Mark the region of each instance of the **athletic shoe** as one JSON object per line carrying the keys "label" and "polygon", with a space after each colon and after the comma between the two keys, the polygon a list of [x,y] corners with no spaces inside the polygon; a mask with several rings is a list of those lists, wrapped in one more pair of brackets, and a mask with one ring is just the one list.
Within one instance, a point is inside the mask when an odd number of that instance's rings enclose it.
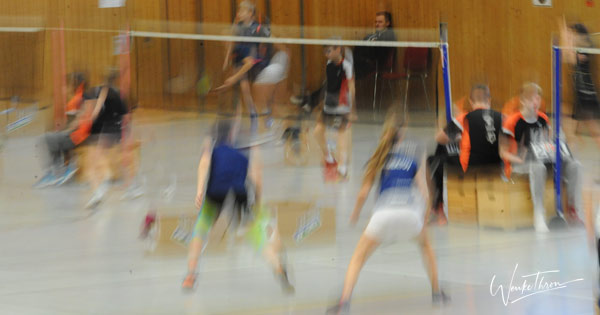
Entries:
{"label": "athletic shoe", "polygon": [[343,165],[338,165],[337,168],[338,177],[339,181],[346,181],[348,178],[348,170],[347,166]]}
{"label": "athletic shoe", "polygon": [[340,300],[340,302],[334,306],[331,307],[326,310],[326,315],[336,315],[349,314],[350,312],[350,302],[348,301],[344,301]]}
{"label": "athletic shoe", "polygon": [[282,290],[285,294],[293,294],[295,293],[295,289],[293,285],[289,282],[288,275],[286,268],[283,268],[283,269],[282,273],[278,274],[277,276],[279,279]]}
{"label": "athletic shoe", "polygon": [[432,302],[434,305],[438,305],[443,304],[450,302],[451,299],[450,298],[443,290],[438,291],[440,292],[432,292]]}
{"label": "athletic shoe", "polygon": [[108,190],[109,186],[107,182],[103,182],[96,190],[86,205],[86,208],[89,209],[95,208],[102,200],[104,196]]}
{"label": "athletic shoe", "polygon": [[429,224],[433,225],[444,226],[448,224],[448,222],[443,209],[443,204],[441,203],[436,207],[434,207],[431,211],[431,215],[430,219]]}
{"label": "athletic shoe", "polygon": [[569,206],[566,212],[566,217],[569,227],[579,228],[580,227],[585,227],[585,225],[581,219],[579,217],[574,207],[570,206]]}
{"label": "athletic shoe", "polygon": [[78,167],[68,165],[64,173],[59,179],[57,183],[58,186],[62,185],[69,181],[76,173],[78,171]]}
{"label": "athletic shoe", "polygon": [[185,292],[192,292],[196,287],[197,273],[188,273],[182,284],[182,290]]}
{"label": "athletic shoe", "polygon": [[60,179],[54,175],[52,171],[50,171],[45,175],[32,187],[40,189],[54,185],[58,183]]}
{"label": "athletic shoe", "polygon": [[549,229],[546,223],[545,219],[543,215],[534,214],[534,228],[537,233],[548,233],[549,231]]}
{"label": "athletic shoe", "polygon": [[147,238],[150,231],[152,227],[156,220],[156,214],[152,212],[150,212],[146,215],[142,229],[142,230],[140,234],[140,238],[143,239]]}
{"label": "athletic shoe", "polygon": [[299,105],[304,103],[306,98],[304,96],[300,95],[295,95],[290,97],[290,101],[292,104]]}
{"label": "athletic shoe", "polygon": [[168,186],[163,189],[162,194],[163,198],[165,201],[170,202],[173,198],[175,194],[177,185],[177,177],[174,173],[171,176],[171,182]]}
{"label": "athletic shoe", "polygon": [[120,199],[122,200],[126,200],[127,199],[132,200],[140,197],[144,195],[145,191],[141,185],[136,185],[132,184],[127,188],[126,192],[122,195]]}
{"label": "athletic shoe", "polygon": [[270,116],[268,116],[265,121],[265,126],[268,130],[272,129],[272,128],[274,124],[274,119]]}

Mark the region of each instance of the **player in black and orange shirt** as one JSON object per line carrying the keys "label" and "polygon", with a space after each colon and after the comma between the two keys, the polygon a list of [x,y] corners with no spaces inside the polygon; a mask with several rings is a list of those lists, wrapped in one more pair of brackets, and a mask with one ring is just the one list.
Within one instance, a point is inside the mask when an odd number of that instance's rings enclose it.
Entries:
{"label": "player in black and orange shirt", "polygon": [[92,102],[86,102],[82,101],[83,107],[79,110],[77,115],[66,130],[57,132],[51,132],[44,134],[43,143],[47,150],[47,158],[43,165],[46,169],[46,174],[33,186],[36,188],[43,188],[54,185],[60,185],[71,179],[78,169],[71,160],[67,161],[67,157],[73,149],[83,143],[91,135],[93,122],[97,118],[100,108],[96,108]]}
{"label": "player in black and orange shirt", "polygon": [[473,111],[458,118],[458,127],[462,130],[462,134],[460,144],[460,162],[463,169],[466,172],[469,166],[490,165],[498,165],[501,161],[499,154],[499,135],[502,124],[502,117],[500,113],[490,108],[491,100],[488,86],[476,86],[472,92],[473,98]]}
{"label": "player in black and orange shirt", "polygon": [[[530,187],[534,209],[534,227],[537,232],[548,232],[545,215],[544,200],[544,194],[547,172],[547,165],[552,165],[555,161],[555,147],[551,136],[549,120],[546,114],[540,111],[541,101],[541,89],[536,83],[527,83],[523,86],[521,98],[521,110],[515,113],[504,122],[503,132],[512,139],[501,147],[501,154],[505,161],[505,173],[510,176],[511,172],[529,174]],[[569,200],[569,204],[573,206],[576,213],[570,213],[574,218],[581,217],[582,206],[581,185],[581,164],[572,157],[565,145],[561,145],[563,174],[569,185],[567,185]],[[537,93],[527,92],[533,90]]]}
{"label": "player in black and orange shirt", "polygon": [[446,144],[453,141],[458,141],[458,145],[460,150],[459,158],[462,169],[466,172],[470,166],[480,166],[485,165],[500,166],[501,162],[499,151],[500,132],[502,125],[502,115],[498,112],[491,109],[491,100],[489,88],[485,85],[477,84],[471,89],[470,98],[473,110],[456,118],[441,132],[436,137],[437,142],[441,144]]}
{"label": "player in black and orange shirt", "polygon": [[[447,223],[443,211],[443,169],[446,164],[455,165],[460,165],[465,173],[470,165],[490,165],[499,166],[501,161],[498,150],[499,132],[501,128],[501,115],[494,111],[490,110],[490,92],[487,86],[479,84],[473,86],[468,97],[463,97],[459,102],[461,106],[458,116],[451,121],[444,129],[440,130],[436,136],[437,147],[435,155],[428,158],[429,170],[435,186],[432,198],[433,213],[437,216],[439,225]],[[461,111],[468,104],[469,111]]]}

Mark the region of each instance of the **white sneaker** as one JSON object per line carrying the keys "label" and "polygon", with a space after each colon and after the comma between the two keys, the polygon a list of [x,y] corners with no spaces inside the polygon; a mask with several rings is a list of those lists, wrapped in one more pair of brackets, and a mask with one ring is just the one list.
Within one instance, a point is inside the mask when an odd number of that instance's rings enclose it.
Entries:
{"label": "white sneaker", "polygon": [[534,227],[536,232],[539,233],[548,233],[549,231],[548,227],[546,223],[545,219],[543,215],[540,215],[534,214]]}
{"label": "white sneaker", "polygon": [[104,182],[99,186],[93,194],[91,199],[90,199],[86,205],[86,208],[89,209],[95,208],[102,200],[104,196],[108,190],[108,183]]}
{"label": "white sneaker", "polygon": [[121,197],[120,200],[132,200],[140,197],[144,195],[145,192],[142,186],[138,185],[132,184]]}

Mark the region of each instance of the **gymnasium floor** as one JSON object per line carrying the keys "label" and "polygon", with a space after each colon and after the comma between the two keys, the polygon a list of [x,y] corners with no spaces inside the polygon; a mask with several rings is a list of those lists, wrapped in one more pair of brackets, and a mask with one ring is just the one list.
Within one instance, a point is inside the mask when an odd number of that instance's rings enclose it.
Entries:
{"label": "gymnasium floor", "polygon": [[[247,246],[235,246],[227,253],[214,251],[201,259],[199,285],[193,294],[182,294],[180,287],[186,268],[185,254],[163,255],[145,253],[146,244],[138,239],[140,225],[151,202],[167,208],[191,209],[194,199],[196,170],[202,137],[210,125],[209,119],[192,115],[168,122],[148,120],[136,126],[135,133],[142,142],[141,173],[146,179],[146,196],[135,200],[120,201],[123,188],[114,185],[106,200],[94,212],[83,208],[91,194],[86,186],[72,183],[59,188],[34,190],[30,187],[41,173],[34,144],[37,138],[31,136],[9,137],[0,155],[0,314],[321,314],[338,298],[347,264],[362,230],[368,221],[373,199],[369,200],[356,227],[351,229],[348,220],[360,182],[360,171],[375,146],[381,128],[371,124],[354,124],[352,168],[349,182],[325,186],[320,168],[315,161],[302,168],[286,166],[283,162],[283,147],[272,144],[264,145],[265,182],[264,201],[310,201],[335,208],[335,241],[292,243],[287,253],[297,294],[285,297],[264,261]],[[397,244],[379,248],[364,268],[353,296],[352,314],[593,314],[593,289],[597,259],[588,249],[583,230],[556,231],[539,237],[530,228],[512,232],[451,224],[445,227],[433,227],[430,231],[438,261],[441,283],[453,300],[444,307],[431,307],[431,292],[416,244]],[[505,305],[500,293],[492,297],[489,286],[494,276],[494,291],[500,284],[507,290],[517,264],[513,285],[521,285],[521,276],[552,270],[560,272],[545,275],[545,281],[565,282],[583,278],[560,289],[533,295]],[[414,127],[409,130],[433,148],[434,129],[430,127]],[[163,189],[174,181],[177,185],[171,201],[158,197]],[[581,158],[588,170],[598,168],[590,160],[596,156],[589,148]],[[511,292],[510,302],[529,293]]]}

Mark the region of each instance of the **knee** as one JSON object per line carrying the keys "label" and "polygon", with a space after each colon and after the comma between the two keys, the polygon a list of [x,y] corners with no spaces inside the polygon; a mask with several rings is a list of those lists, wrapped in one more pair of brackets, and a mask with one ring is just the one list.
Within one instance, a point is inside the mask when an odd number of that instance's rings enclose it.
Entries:
{"label": "knee", "polygon": [[580,162],[576,160],[569,160],[565,161],[565,168],[570,171],[577,172],[577,173],[581,172],[583,166],[582,166],[581,162]]}
{"label": "knee", "polygon": [[530,171],[533,176],[540,177],[545,177],[546,175],[547,170],[546,166],[542,163],[531,163],[529,167],[530,167]]}
{"label": "knee", "polygon": [[315,135],[320,136],[324,134],[324,128],[323,124],[319,122],[316,126],[314,130]]}

